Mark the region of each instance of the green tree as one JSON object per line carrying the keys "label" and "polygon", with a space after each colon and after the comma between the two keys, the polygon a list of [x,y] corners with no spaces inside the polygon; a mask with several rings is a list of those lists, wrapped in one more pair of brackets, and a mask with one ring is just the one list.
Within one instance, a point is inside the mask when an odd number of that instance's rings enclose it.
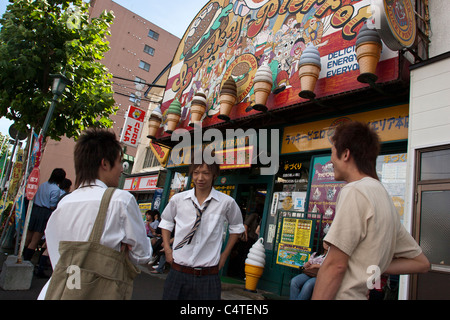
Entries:
{"label": "green tree", "polygon": [[85,127],[112,127],[109,115],[115,113],[118,108],[114,106],[112,83],[112,76],[100,61],[109,49],[107,38],[110,34],[109,28],[114,18],[113,13],[104,11],[99,17],[89,17],[89,5],[81,0],[11,0],[1,20],[2,28],[0,32],[0,115],[13,120],[18,128],[34,127],[37,133],[42,127],[53,96],[51,89],[52,79],[49,74],[64,73],[67,78],[74,82],[65,91],[57,104],[46,136],[58,140],[65,134],[68,138],[77,137]]}

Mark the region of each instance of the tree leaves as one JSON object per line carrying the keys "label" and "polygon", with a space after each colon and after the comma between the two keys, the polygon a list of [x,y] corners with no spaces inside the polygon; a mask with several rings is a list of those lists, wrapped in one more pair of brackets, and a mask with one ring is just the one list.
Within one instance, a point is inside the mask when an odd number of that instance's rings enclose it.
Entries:
{"label": "tree leaves", "polygon": [[2,28],[0,32],[0,116],[4,116],[14,121],[19,128],[34,127],[37,133],[42,126],[53,97],[51,90],[52,81],[50,74],[64,73],[67,78],[73,82],[65,91],[56,104],[52,119],[46,135],[58,141],[62,135],[76,138],[82,130],[88,127],[111,127],[112,123],[108,116],[118,111],[113,98],[112,76],[101,62],[105,52],[109,51],[109,44],[106,38],[110,35],[109,28],[114,18],[113,14],[105,11],[98,17],[89,18],[88,4],[80,0],[67,1],[62,0],[33,1],[29,0],[17,0],[7,6],[7,10],[0,21]]}

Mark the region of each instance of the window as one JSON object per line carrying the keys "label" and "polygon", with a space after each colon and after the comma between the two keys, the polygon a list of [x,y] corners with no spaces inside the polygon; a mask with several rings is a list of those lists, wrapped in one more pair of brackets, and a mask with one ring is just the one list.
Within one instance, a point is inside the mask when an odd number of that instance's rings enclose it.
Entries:
{"label": "window", "polygon": [[425,152],[421,152],[421,163],[420,180],[433,180],[450,179],[450,147],[449,149],[437,150],[433,150]]}
{"label": "window", "polygon": [[154,56],[155,49],[147,45],[145,45],[144,50],[144,52],[152,56]]}
{"label": "window", "polygon": [[158,33],[152,30],[149,30],[148,36],[153,39],[157,41],[158,41],[159,35]]}
{"label": "window", "polygon": [[148,72],[150,68],[150,64],[147,63],[141,60],[139,65],[139,69],[140,68]]}
{"label": "window", "polygon": [[143,168],[149,168],[153,167],[160,166],[160,164],[158,160],[155,156],[150,147],[147,147],[146,154],[144,161]]}

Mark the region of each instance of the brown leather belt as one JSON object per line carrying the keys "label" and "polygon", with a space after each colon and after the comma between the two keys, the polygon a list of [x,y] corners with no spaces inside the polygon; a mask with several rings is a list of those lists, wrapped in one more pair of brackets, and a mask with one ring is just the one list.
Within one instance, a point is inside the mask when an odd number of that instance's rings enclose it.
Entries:
{"label": "brown leather belt", "polygon": [[213,275],[219,274],[219,270],[218,266],[206,267],[191,267],[180,265],[174,262],[172,262],[171,268],[172,268],[177,271],[189,274],[192,274],[196,276]]}

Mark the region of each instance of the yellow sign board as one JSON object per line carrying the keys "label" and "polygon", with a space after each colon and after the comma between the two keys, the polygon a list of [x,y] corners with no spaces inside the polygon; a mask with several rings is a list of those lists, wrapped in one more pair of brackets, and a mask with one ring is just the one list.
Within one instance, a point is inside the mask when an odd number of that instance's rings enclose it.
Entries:
{"label": "yellow sign board", "polygon": [[168,157],[171,149],[162,145],[156,143],[152,141],[150,143],[150,147],[155,156],[161,165],[161,166],[165,166],[167,162]]}
{"label": "yellow sign board", "polygon": [[286,154],[306,151],[326,149],[332,148],[331,137],[333,136],[335,127],[341,123],[349,121],[357,121],[367,123],[377,132],[382,142],[389,141],[405,140],[408,136],[409,116],[409,105],[406,104],[393,107],[375,110],[362,113],[347,115],[342,117],[329,119],[286,127],[283,134],[281,154]]}

